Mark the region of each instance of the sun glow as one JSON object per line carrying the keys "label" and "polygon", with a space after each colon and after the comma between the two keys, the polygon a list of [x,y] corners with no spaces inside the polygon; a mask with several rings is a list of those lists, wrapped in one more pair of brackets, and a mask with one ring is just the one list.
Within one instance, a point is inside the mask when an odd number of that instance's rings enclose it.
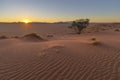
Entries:
{"label": "sun glow", "polygon": [[31,22],[29,19],[23,19],[23,22],[27,24]]}

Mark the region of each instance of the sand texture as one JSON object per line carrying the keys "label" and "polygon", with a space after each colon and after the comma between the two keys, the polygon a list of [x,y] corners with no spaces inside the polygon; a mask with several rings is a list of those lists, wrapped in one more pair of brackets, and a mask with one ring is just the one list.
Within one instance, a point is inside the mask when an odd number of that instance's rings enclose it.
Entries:
{"label": "sand texture", "polygon": [[[74,34],[69,34],[72,30],[65,28],[67,31],[67,33],[63,32],[64,34],[59,35],[61,31],[64,31],[64,27],[63,29],[55,28],[59,33],[57,36],[57,33],[52,35],[54,35],[54,36],[50,38],[44,37],[48,40],[38,41],[32,39],[32,41],[24,36],[25,40],[21,38],[0,39],[0,80],[120,80],[120,33],[119,31],[115,31],[116,28],[120,29],[117,25],[119,24],[107,24],[113,27],[111,27],[104,25],[99,25],[101,24],[98,25],[103,27],[99,27],[99,31],[96,31],[96,28],[93,30],[92,28],[99,24],[92,24],[91,27],[84,32],[80,35]],[[99,43],[100,44],[94,44],[91,42],[95,42],[95,41]],[[93,37],[97,39],[95,40],[91,40]],[[49,33],[45,33],[45,35],[50,34],[50,30]],[[49,27],[47,27],[47,30],[49,30]],[[42,37],[44,38],[43,34]]]}

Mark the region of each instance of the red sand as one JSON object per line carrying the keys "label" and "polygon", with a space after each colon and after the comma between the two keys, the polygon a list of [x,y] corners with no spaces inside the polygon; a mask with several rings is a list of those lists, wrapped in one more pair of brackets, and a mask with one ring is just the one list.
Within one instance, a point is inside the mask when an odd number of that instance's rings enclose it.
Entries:
{"label": "red sand", "polygon": [[[39,42],[34,42],[36,41],[30,42],[28,39],[28,42],[20,39],[10,39],[0,40],[0,80],[120,80],[120,36],[119,38],[120,33],[113,30],[106,30],[108,31],[103,31],[95,33],[87,33],[79,35],[70,35],[54,36],[54,38],[47,41]],[[90,44],[91,38],[94,37],[101,43],[97,45]]]}

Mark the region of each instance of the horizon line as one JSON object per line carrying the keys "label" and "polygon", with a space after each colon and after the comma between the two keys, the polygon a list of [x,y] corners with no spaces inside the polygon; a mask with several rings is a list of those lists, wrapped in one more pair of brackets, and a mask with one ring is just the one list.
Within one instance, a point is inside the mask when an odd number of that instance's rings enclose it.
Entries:
{"label": "horizon line", "polygon": [[[31,23],[70,23],[74,21],[64,21],[52,22],[41,22],[37,21],[39,22],[35,21],[37,22],[28,22]],[[92,23],[120,23],[120,22],[114,21],[116,22],[89,22]],[[25,23],[23,22],[0,22],[1,23]]]}

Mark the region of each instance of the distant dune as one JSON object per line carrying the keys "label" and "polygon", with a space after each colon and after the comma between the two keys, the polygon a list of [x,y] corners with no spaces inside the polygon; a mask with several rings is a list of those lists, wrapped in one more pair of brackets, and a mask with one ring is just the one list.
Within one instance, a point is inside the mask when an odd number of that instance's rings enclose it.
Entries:
{"label": "distant dune", "polygon": [[[5,39],[0,39],[0,80],[120,80],[120,31],[115,31],[116,29],[120,30],[120,24],[111,23],[109,24],[97,24],[93,23],[85,30],[83,31],[81,35],[75,34],[74,30],[68,28],[69,24],[27,24],[29,25],[21,24],[0,24],[0,35],[2,35],[9,36],[9,38]],[[18,36],[18,38],[11,37],[11,36]],[[47,35],[52,35],[52,37],[48,37]],[[97,46],[96,43],[93,42],[98,42]],[[35,33],[37,34],[32,34]]]}

